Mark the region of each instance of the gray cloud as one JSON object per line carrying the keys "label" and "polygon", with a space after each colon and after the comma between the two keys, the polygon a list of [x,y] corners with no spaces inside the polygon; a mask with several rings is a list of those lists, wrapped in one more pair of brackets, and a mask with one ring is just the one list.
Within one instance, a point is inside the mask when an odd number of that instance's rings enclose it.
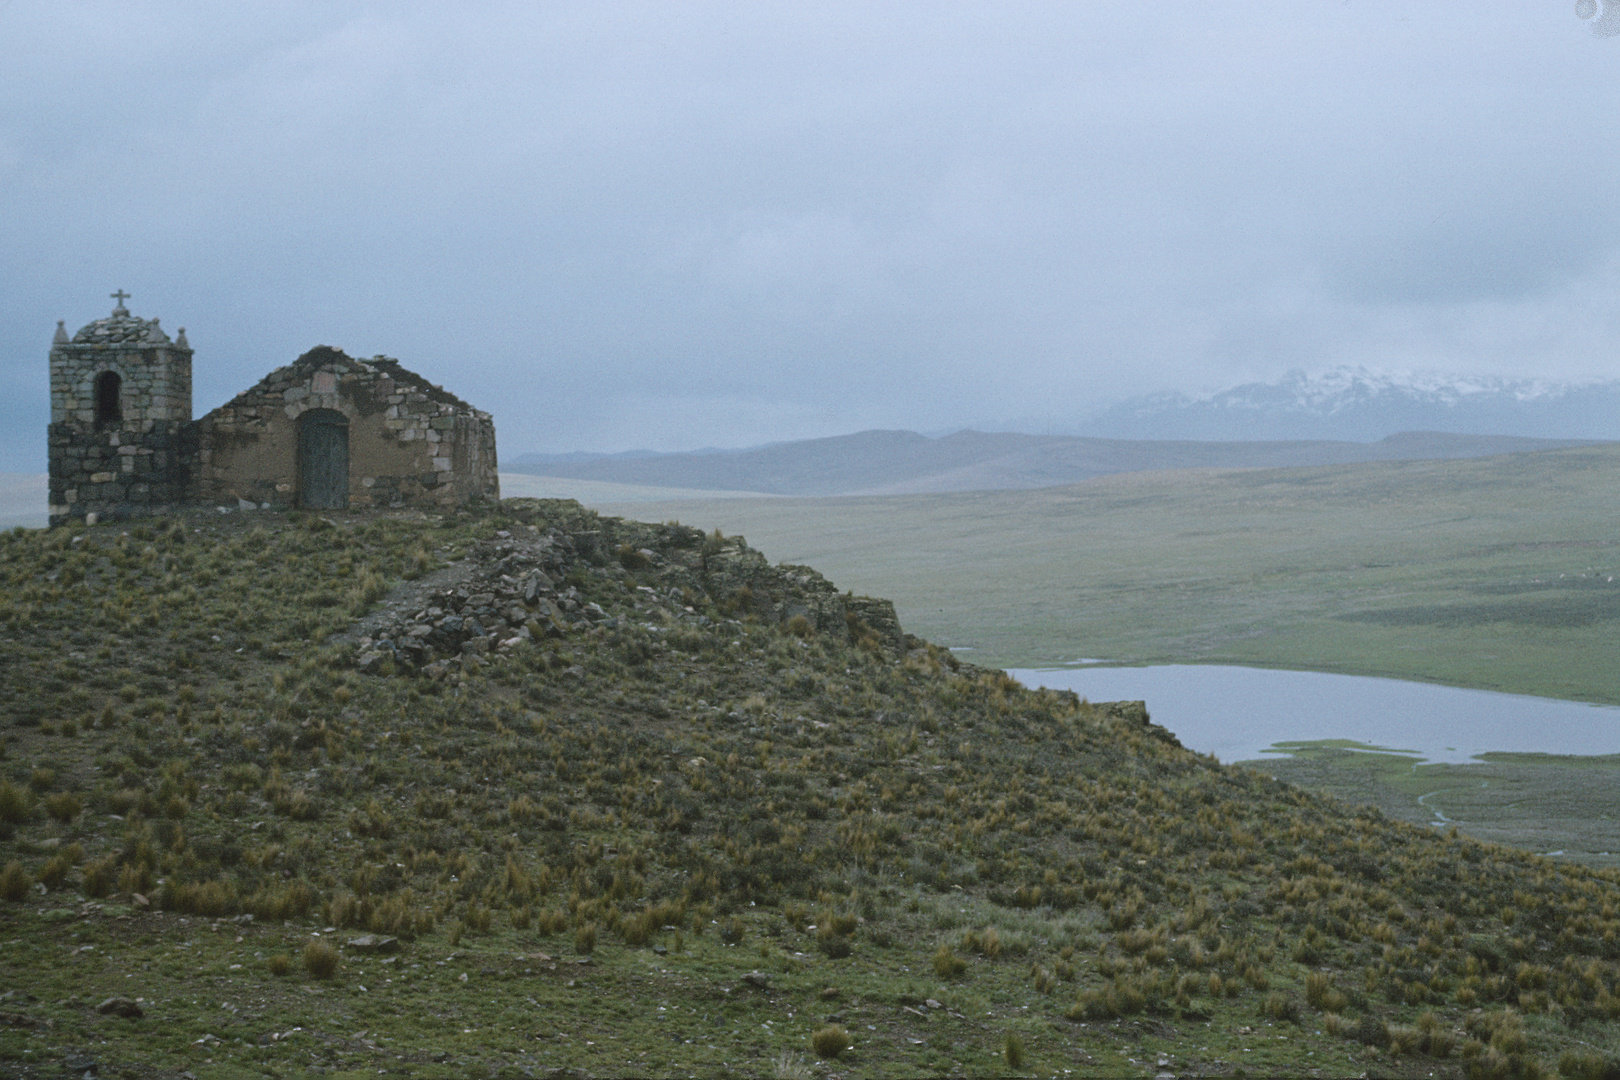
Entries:
{"label": "gray cloud", "polygon": [[110,289],[130,288],[134,311],[186,327],[197,352],[198,407],[207,408],[318,342],[393,356],[498,413],[504,450],[732,445],[882,426],[932,429],[1020,415],[1080,416],[1101,400],[1151,389],[1216,385],[1342,362],[1546,375],[1614,375],[1619,216],[1609,196],[1620,45],[1587,32],[1609,13],[1521,3],[1205,4],[1194,12],[1140,5],[1024,5],[470,4],[63,4],[16,0],[0,12],[9,61],[0,76],[0,394],[0,420],[14,434],[0,467],[40,467],[45,409],[44,355],[57,317],[75,326],[105,313]]}

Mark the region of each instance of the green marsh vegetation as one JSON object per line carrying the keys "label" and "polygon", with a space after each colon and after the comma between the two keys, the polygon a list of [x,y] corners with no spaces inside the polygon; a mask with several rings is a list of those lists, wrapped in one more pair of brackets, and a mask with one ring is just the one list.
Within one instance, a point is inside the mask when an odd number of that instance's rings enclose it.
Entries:
{"label": "green marsh vegetation", "polygon": [[1489,753],[1468,764],[1427,763],[1405,754],[1359,751],[1317,743],[1290,747],[1290,755],[1255,765],[1287,781],[1350,800],[1373,803],[1391,816],[1414,822],[1440,824],[1456,823],[1471,836],[1601,867],[1620,867],[1620,757]]}
{"label": "green marsh vegetation", "polygon": [[[1620,1062],[1620,877],[1395,819],[1186,751],[1135,711],[1027,689],[916,638],[894,647],[857,619],[831,626],[804,615],[821,578],[803,566],[771,567],[734,537],[598,517],[572,504],[526,501],[444,520],[231,516],[0,535],[0,664],[5,722],[0,765],[0,1063],[19,1075],[58,1075],[68,1059],[197,1076],[393,1070],[443,1076],[569,1068],[585,1074],[889,1075],[1198,1072],[1210,1074],[1600,1075]],[[599,612],[438,677],[356,672],[355,621],[444,572],[507,573],[502,536],[576,538],[556,576]]]}

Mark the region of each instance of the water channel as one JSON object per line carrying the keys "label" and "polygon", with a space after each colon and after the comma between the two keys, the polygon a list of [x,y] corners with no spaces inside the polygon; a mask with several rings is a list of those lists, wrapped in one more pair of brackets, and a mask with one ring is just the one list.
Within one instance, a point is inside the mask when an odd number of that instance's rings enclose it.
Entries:
{"label": "water channel", "polygon": [[1054,669],[1009,669],[1009,673],[1027,686],[1072,690],[1091,701],[1145,700],[1152,720],[1175,734],[1184,745],[1227,762],[1260,759],[1279,753],[1282,743],[1345,740],[1364,746],[1412,752],[1431,762],[1465,762],[1487,751],[1585,755],[1620,754],[1620,707],[1458,688],[1401,680],[1234,666],[1198,665],[1111,667],[1089,666]]}

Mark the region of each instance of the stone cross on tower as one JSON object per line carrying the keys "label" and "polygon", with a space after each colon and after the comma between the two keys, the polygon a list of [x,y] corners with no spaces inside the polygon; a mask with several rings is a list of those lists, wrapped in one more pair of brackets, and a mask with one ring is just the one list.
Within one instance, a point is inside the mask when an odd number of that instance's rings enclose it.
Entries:
{"label": "stone cross on tower", "polygon": [[114,293],[109,295],[119,302],[114,310],[114,314],[129,314],[123,302],[132,296],[127,293],[120,289]]}

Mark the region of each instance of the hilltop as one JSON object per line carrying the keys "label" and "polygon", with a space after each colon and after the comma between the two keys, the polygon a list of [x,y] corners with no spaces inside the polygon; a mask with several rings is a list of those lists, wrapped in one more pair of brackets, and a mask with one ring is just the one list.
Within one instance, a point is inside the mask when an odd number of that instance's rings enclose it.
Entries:
{"label": "hilltop", "polygon": [[1021,686],[905,633],[886,602],[848,595],[805,566],[774,566],[737,536],[601,517],[570,503],[512,499],[487,513],[431,518],[221,514],[0,536],[0,705],[7,720],[0,771],[0,903],[5,935],[0,1062],[17,1075],[280,1075],[297,1070],[433,1075],[729,1075],[1146,1074],[1601,1076],[1620,1059],[1620,877],[1399,822],[1185,750],[1136,703],[1100,706]]}

